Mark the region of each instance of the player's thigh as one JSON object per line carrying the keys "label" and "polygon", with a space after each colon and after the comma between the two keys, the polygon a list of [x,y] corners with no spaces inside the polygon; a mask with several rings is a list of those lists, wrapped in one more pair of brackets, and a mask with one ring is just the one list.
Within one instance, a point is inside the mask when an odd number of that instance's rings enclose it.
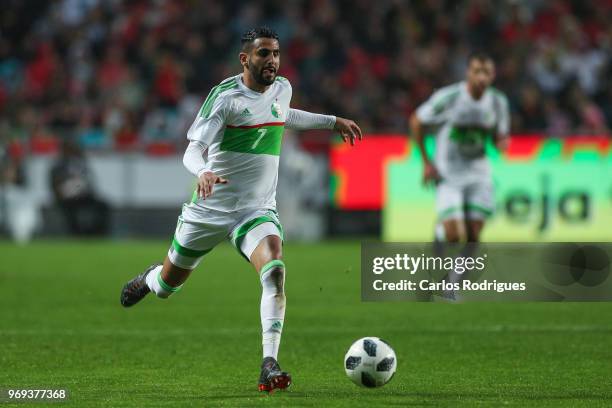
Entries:
{"label": "player's thigh", "polygon": [[271,210],[258,210],[249,214],[240,222],[236,226],[232,232],[231,239],[232,243],[245,259],[252,263],[256,270],[259,271],[263,265],[273,260],[280,260],[282,256],[283,230],[276,212]]}
{"label": "player's thigh", "polygon": [[463,206],[464,198],[463,188],[459,185],[443,182],[437,186],[436,193],[436,201],[437,217],[438,221],[442,226],[444,230],[445,240],[451,242],[459,242],[464,235],[464,210]]}
{"label": "player's thigh", "polygon": [[168,259],[171,264],[181,269],[192,270],[196,268],[206,254],[210,252],[213,248],[225,239],[232,225],[232,219],[228,214],[205,209],[192,203],[184,205],[182,213],[179,217],[173,240],[168,252]]}

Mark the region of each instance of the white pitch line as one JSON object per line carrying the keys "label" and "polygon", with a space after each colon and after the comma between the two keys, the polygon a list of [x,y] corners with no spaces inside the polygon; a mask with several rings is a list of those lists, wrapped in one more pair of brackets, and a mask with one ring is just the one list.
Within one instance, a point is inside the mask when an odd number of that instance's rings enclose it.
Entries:
{"label": "white pitch line", "polygon": [[[193,329],[172,329],[163,331],[142,329],[84,329],[80,330],[70,329],[0,329],[0,336],[13,335],[53,335],[76,336],[131,336],[135,335],[164,337],[166,336],[201,335],[222,335],[251,334],[260,332],[259,328],[212,328],[201,329],[195,328]],[[584,325],[556,325],[540,326],[518,325],[495,325],[491,326],[477,326],[452,328],[442,327],[413,328],[408,329],[400,328],[376,328],[386,333],[408,333],[414,335],[423,335],[433,333],[446,333],[450,334],[473,333],[530,333],[587,332],[612,334],[612,326]],[[291,328],[290,333],[311,334],[348,334],[355,333],[364,329],[353,329],[338,327],[322,327],[312,328]]]}

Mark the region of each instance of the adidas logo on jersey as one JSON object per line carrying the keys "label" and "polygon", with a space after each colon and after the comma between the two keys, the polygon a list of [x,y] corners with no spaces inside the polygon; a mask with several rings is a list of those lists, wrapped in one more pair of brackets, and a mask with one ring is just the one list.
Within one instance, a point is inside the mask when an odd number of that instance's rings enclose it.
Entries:
{"label": "adidas logo on jersey", "polygon": [[252,115],[251,114],[251,112],[247,109],[249,108],[245,108],[241,113],[240,116]]}

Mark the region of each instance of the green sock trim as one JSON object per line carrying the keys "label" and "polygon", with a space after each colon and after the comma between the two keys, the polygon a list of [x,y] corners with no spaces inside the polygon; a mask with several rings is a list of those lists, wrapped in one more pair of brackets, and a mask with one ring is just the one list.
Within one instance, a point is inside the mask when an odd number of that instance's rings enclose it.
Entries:
{"label": "green sock trim", "polygon": [[272,268],[276,267],[280,267],[285,268],[285,265],[282,260],[273,260],[267,263],[261,268],[260,275],[262,275],[266,272]]}
{"label": "green sock trim", "polygon": [[164,282],[162,278],[161,277],[161,273],[162,272],[158,273],[157,278],[159,285],[165,290],[169,292],[173,292],[174,293],[179,291],[182,287],[182,285],[181,285],[177,287],[173,287]]}

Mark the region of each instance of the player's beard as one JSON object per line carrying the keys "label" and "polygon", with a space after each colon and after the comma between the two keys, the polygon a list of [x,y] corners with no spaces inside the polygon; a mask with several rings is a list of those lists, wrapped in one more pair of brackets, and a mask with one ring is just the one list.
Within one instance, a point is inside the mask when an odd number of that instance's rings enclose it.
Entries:
{"label": "player's beard", "polygon": [[250,65],[248,70],[252,73],[251,74],[255,80],[259,85],[268,86],[272,85],[274,83],[276,76],[276,70],[274,73],[271,77],[271,79],[266,79],[264,76],[264,69],[266,68],[260,68],[253,66],[255,65]]}

